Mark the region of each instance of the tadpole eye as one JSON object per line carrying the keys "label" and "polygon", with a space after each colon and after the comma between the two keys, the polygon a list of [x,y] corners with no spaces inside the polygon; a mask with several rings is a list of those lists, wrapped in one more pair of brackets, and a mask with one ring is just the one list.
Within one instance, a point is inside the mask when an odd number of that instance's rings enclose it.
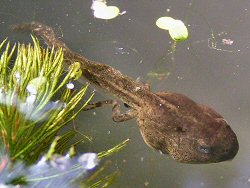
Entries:
{"label": "tadpole eye", "polygon": [[126,108],[130,108],[130,106],[126,103],[124,103],[124,105]]}
{"label": "tadpole eye", "polygon": [[200,145],[198,147],[198,151],[202,153],[208,154],[212,152],[212,148],[208,146]]}

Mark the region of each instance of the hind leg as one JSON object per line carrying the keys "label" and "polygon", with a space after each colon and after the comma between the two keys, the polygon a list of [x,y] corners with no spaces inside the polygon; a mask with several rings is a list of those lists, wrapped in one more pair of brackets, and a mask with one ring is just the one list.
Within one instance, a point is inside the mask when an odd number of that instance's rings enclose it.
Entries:
{"label": "hind leg", "polygon": [[137,112],[135,110],[131,109],[127,111],[124,113],[121,112],[121,108],[119,103],[117,101],[113,101],[112,117],[113,121],[117,122],[121,122],[129,120],[135,118],[137,116]]}

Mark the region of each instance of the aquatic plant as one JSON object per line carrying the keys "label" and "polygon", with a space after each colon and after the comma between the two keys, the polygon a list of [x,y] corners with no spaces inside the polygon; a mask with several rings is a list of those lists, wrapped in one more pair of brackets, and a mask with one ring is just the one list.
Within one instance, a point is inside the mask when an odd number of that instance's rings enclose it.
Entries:
{"label": "aquatic plant", "polygon": [[[147,73],[147,76],[161,80],[165,79],[170,76],[172,71],[170,70],[170,66],[174,66],[176,48],[178,43],[187,39],[188,39],[189,33],[188,35],[188,30],[184,23],[180,20],[175,19],[171,17],[161,17],[156,20],[156,26],[160,28],[161,29],[169,31],[170,36],[173,40],[171,46],[171,50],[167,49],[163,56],[159,58],[159,59],[155,65],[156,68]],[[168,67],[169,67],[167,71],[166,67],[166,63],[169,63]]]}
{"label": "aquatic plant", "polygon": [[[74,145],[82,141],[85,137],[69,145],[68,143],[77,133],[73,130],[67,132],[60,136],[57,136],[59,130],[77,116],[87,105],[94,95],[93,93],[84,100],[85,95],[88,85],[84,86],[78,90],[74,89],[74,80],[78,79],[82,73],[78,61],[69,66],[67,73],[64,72],[63,60],[64,61],[62,48],[58,50],[41,48],[37,39],[32,36],[33,45],[17,44],[10,48],[10,43],[5,40],[0,44],[0,133],[0,186],[11,185],[28,185],[32,187],[42,186],[43,187],[60,185],[66,187],[72,187],[72,183],[76,182],[80,183],[84,187],[96,187],[109,185],[117,175],[117,171],[107,176],[102,176],[102,172],[106,169],[106,165],[95,168],[99,164],[99,160],[112,154],[118,151],[128,143],[128,139],[107,151],[99,153],[85,153],[75,157]],[[88,171],[92,171],[90,175]]]}
{"label": "aquatic plant", "polygon": [[[71,66],[67,74],[63,78],[63,54],[62,50],[55,51],[55,50],[42,49],[39,44],[38,40],[32,37],[34,45],[28,45],[20,44],[14,45],[11,49],[10,44],[6,39],[0,45],[1,56],[0,61],[0,142],[9,155],[10,159],[14,160],[22,158],[28,163],[36,161],[43,152],[47,150],[51,142],[59,130],[65,125],[77,116],[77,115],[87,104],[93,96],[93,94],[82,104],[79,103],[83,98],[88,87],[88,84],[77,91],[67,87],[67,84],[71,83],[81,72],[76,63]],[[75,135],[75,131],[69,131],[62,136],[58,142],[63,146]],[[64,151],[66,147],[61,147],[60,152]]]}

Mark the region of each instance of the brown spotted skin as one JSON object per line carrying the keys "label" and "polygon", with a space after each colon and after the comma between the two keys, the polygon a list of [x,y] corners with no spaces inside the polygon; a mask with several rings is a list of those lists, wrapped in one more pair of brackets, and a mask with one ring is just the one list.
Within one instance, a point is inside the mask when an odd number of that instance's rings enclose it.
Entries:
{"label": "brown spotted skin", "polygon": [[155,149],[160,151],[165,154],[168,154],[177,161],[185,163],[211,163],[224,161],[233,159],[238,152],[239,146],[236,135],[221,115],[211,108],[204,105],[198,104],[182,94],[163,92],[153,93],[145,86],[124,75],[119,71],[107,65],[91,61],[80,55],[72,51],[61,41],[56,37],[52,28],[40,23],[34,22],[29,24],[22,24],[13,26],[12,29],[20,31],[26,31],[33,32],[34,34],[43,38],[49,47],[63,48],[66,60],[68,59],[67,63],[71,63],[77,61],[81,63],[81,68],[83,72],[83,76],[91,82],[114,95],[131,107],[132,113],[131,117],[136,117],[139,125],[142,136],[146,144]]}

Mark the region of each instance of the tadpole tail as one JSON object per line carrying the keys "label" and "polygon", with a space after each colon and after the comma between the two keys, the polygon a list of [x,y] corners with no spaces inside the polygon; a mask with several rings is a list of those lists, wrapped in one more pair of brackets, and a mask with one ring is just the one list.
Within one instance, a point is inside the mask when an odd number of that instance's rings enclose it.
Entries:
{"label": "tadpole tail", "polygon": [[68,48],[66,44],[60,40],[59,40],[54,31],[52,28],[44,24],[37,22],[33,22],[29,23],[24,23],[12,25],[10,28],[12,31],[19,32],[25,32],[34,34],[34,35],[43,39],[49,48],[55,47],[54,48],[58,49],[62,48],[62,51],[63,49],[65,55],[70,57],[72,55],[72,51]]}
{"label": "tadpole tail", "polygon": [[70,50],[64,42],[57,38],[53,29],[47,25],[36,22],[32,22],[30,23],[18,24],[11,27],[12,30],[22,32],[27,32],[32,33],[36,36],[42,38],[48,46],[50,48],[54,47],[54,49],[62,49],[64,53],[64,57],[66,64],[70,65],[74,62],[79,62],[81,65],[81,69],[84,77],[92,83],[100,87],[105,90],[114,95],[132,108],[136,109],[144,104],[144,100],[140,99],[147,97],[150,102],[152,93],[144,89],[144,86],[127,76],[122,74],[120,71],[113,68],[107,65],[92,61],[79,54],[74,52]]}

